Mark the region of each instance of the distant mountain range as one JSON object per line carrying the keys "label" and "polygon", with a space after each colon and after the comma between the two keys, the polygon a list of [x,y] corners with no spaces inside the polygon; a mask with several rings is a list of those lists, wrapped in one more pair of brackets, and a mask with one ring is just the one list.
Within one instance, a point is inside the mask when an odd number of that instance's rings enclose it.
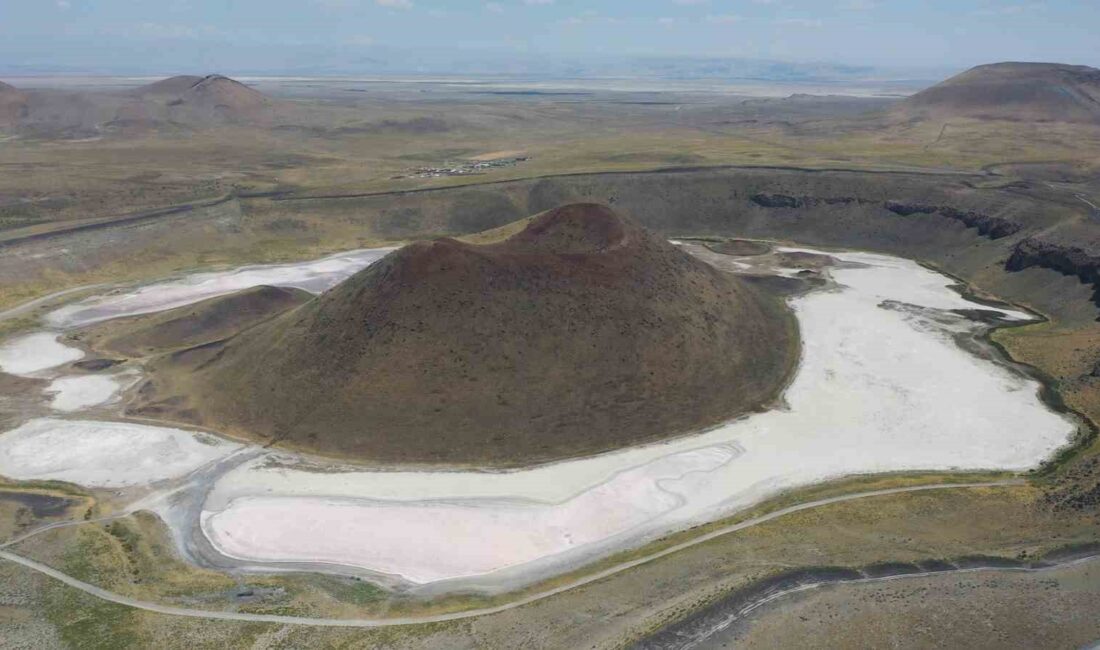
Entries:
{"label": "distant mountain range", "polygon": [[[373,46],[353,51],[311,50],[286,54],[281,61],[268,56],[239,56],[235,65],[218,64],[212,68],[231,69],[235,75],[317,75],[457,75],[577,78],[619,77],[669,79],[714,79],[792,82],[818,82],[897,79],[939,79],[957,71],[953,69],[899,70],[822,62],[790,62],[774,60],[714,57],[630,56],[558,56],[508,51],[407,50],[385,46]],[[90,65],[82,62],[39,64],[30,61],[0,63],[0,76],[64,75],[153,75],[181,67],[159,59],[155,53],[151,56],[135,57],[117,65]]]}
{"label": "distant mountain range", "polygon": [[674,79],[727,78],[784,81],[816,81],[876,78],[876,70],[869,66],[855,66],[825,63],[796,63],[768,60],[716,58],[644,57],[547,57],[509,53],[467,53],[457,56],[451,53],[418,52],[410,53],[382,49],[369,56],[346,59],[313,60],[286,72],[317,74],[433,74],[522,75],[575,78],[598,77],[633,77]]}

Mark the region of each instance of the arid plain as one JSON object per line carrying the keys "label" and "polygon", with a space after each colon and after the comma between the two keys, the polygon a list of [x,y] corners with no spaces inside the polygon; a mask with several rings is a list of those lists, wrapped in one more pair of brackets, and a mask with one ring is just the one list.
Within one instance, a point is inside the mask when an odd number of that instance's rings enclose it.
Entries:
{"label": "arid plain", "polygon": [[[920,88],[837,88],[835,94],[799,94],[796,89],[681,84],[593,88],[589,83],[516,80],[244,79],[196,77],[148,90],[149,79],[9,79],[18,92],[0,155],[0,362],[0,441],[9,457],[0,505],[3,550],[145,606],[112,602],[13,561],[2,561],[4,638],[35,647],[303,647],[681,647],[694,637],[783,648],[810,618],[820,648],[860,644],[1075,647],[1100,639],[1095,556],[1100,550],[1100,468],[1094,423],[1100,420],[1100,330],[1095,293],[1100,255],[1100,121],[986,114],[964,101],[941,113],[899,97]],[[380,459],[340,457],[308,436],[229,429],[155,390],[163,360],[262,328],[399,245],[446,235],[474,245],[504,246],[540,221],[527,219],[567,204],[603,204],[676,245],[675,249],[743,280],[752,292],[792,308],[800,328],[801,366],[773,358],[775,376],[791,372],[778,402],[715,430],[717,417],[689,423],[721,451],[699,454],[704,438],[677,436],[669,453],[636,452],[649,463],[614,461],[616,452],[590,457],[552,490],[490,486],[495,474],[422,489],[407,509],[363,510],[347,535],[419,520],[425,503],[466,493],[450,511],[433,510],[411,549],[445,559],[427,568],[397,542],[328,547],[320,558],[345,570],[311,564],[308,543],[292,541],[295,520],[330,526],[343,515],[309,501],[343,480],[367,498],[402,493],[400,473],[379,479]],[[575,555],[492,583],[416,588],[493,569],[460,543],[431,543],[437,533],[523,539],[502,544],[524,560],[553,555],[537,533],[506,526],[516,496],[551,506],[548,518],[578,540]],[[926,413],[895,463],[875,461],[873,436],[894,413]],[[836,372],[885,363],[862,392],[816,393]],[[938,394],[906,395],[920,361],[962,380]],[[265,547],[239,533],[294,506],[295,518],[271,534],[289,545]],[[885,333],[874,348],[863,333],[813,325],[856,315]],[[624,493],[673,478],[682,483],[671,492],[695,509],[654,511],[668,491]],[[290,486],[264,500],[224,461],[238,454],[262,485]],[[561,454],[526,447],[498,456],[491,465],[527,466]],[[954,427],[968,413],[975,419],[962,436],[915,438]],[[945,620],[912,636],[898,631],[898,621]],[[90,437],[97,442],[57,460],[44,453]],[[750,434],[734,428],[776,414],[786,419]],[[797,460],[801,448],[832,462],[813,470]],[[726,471],[709,488],[684,477]],[[820,432],[813,417],[846,423],[835,432]],[[574,449],[579,456],[620,446],[620,441]],[[586,246],[593,233],[550,232]],[[404,458],[401,468],[414,474],[432,463]],[[240,614],[240,620],[201,619],[203,611]],[[868,399],[848,416],[830,407]],[[484,329],[485,345],[514,337]],[[768,427],[793,434],[783,448]],[[361,622],[359,627],[326,626],[323,620]],[[720,504],[723,488],[745,500]],[[925,352],[905,358],[896,345]]]}

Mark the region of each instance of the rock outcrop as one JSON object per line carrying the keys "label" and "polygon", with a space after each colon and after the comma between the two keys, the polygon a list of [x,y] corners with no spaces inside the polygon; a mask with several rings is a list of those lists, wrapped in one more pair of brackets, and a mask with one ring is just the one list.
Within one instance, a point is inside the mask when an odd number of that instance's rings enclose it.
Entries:
{"label": "rock outcrop", "polygon": [[771,208],[797,208],[814,207],[822,205],[843,205],[860,204],[870,202],[857,197],[832,197],[794,196],[779,194],[768,194],[760,193],[749,197],[752,202],[762,207]]}
{"label": "rock outcrop", "polygon": [[1093,302],[1100,306],[1100,256],[1094,255],[1082,248],[1044,241],[1037,238],[1027,238],[1017,244],[1006,263],[1006,271],[1019,271],[1033,267],[1055,270],[1063,274],[1078,277],[1081,282],[1094,285]]}
{"label": "rock outcrop", "polygon": [[935,214],[961,222],[969,228],[976,228],[979,234],[994,239],[998,239],[1018,233],[1023,227],[1019,224],[1010,220],[983,214],[970,210],[965,211],[949,206],[941,206],[909,203],[890,200],[883,205],[886,209],[901,216],[909,216],[917,214],[931,215]]}
{"label": "rock outcrop", "polygon": [[[1004,218],[987,215],[971,210],[962,210],[951,206],[922,204],[890,200],[882,204],[885,209],[900,216],[924,215],[938,214],[943,217],[959,221],[968,227],[977,229],[978,233],[991,239],[997,239],[1018,233],[1023,228],[1020,224]],[[759,193],[751,196],[750,201],[758,206],[773,209],[799,209],[826,206],[875,204],[877,201],[850,196],[830,197],[800,196],[772,193]]]}

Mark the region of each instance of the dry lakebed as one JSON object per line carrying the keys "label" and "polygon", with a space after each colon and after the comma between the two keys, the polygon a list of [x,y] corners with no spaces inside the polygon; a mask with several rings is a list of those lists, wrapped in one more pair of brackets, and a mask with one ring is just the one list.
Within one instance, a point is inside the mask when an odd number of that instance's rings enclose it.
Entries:
{"label": "dry lakebed", "polygon": [[[759,260],[728,258],[734,272],[788,276],[815,274],[828,281],[788,299],[801,329],[802,360],[779,405],[708,430],[660,443],[512,471],[444,470],[365,467],[238,443],[211,433],[119,420],[118,407],[141,376],[133,367],[93,374],[77,374],[70,365],[85,353],[59,340],[65,332],[105,320],[160,311],[260,285],[295,287],[316,293],[330,287],[393,249],[353,251],[306,263],[243,267],[234,271],[201,273],[92,297],[59,308],[44,317],[48,329],[0,342],[0,367],[5,373],[49,381],[35,412],[0,437],[0,474],[15,480],[61,480],[92,489],[113,488],[127,511],[152,510],[166,522],[183,557],[202,566],[249,571],[307,570],[360,575],[396,588],[428,594],[473,589],[492,593],[512,589],[687,527],[725,517],[787,490],[849,475],[924,470],[1029,470],[1070,442],[1079,424],[1040,400],[1040,384],[980,339],[992,325],[1033,321],[1034,315],[1009,307],[974,303],[959,292],[954,280],[907,259],[871,253],[778,247],[767,257],[788,262],[762,266]],[[823,269],[812,271],[798,267],[799,254],[829,258]],[[676,242],[699,256],[715,255],[694,242]]]}

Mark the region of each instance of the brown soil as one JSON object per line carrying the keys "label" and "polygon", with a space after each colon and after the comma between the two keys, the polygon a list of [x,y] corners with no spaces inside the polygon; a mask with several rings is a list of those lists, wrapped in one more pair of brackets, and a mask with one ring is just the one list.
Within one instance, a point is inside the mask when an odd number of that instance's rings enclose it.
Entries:
{"label": "brown soil", "polygon": [[154,379],[138,412],[176,419],[189,419],[211,427],[328,454],[383,461],[516,465],[586,454],[668,437],[720,422],[773,400],[797,361],[797,337],[793,319],[780,302],[690,256],[602,205],[578,204],[548,211],[504,242],[479,246],[446,238],[405,247],[313,301],[224,342],[170,355],[151,365]]}

